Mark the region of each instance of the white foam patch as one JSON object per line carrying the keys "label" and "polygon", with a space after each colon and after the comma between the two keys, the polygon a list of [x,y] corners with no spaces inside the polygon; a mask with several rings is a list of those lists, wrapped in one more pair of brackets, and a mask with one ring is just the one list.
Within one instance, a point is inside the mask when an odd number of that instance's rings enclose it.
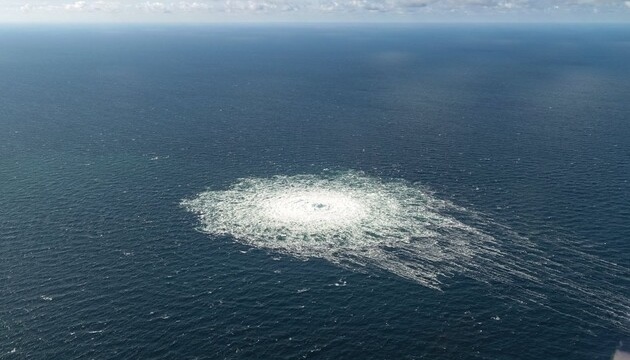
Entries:
{"label": "white foam patch", "polygon": [[[188,209],[199,214],[202,231],[212,235],[232,236],[236,241],[258,248],[266,249],[303,259],[320,258],[345,267],[363,271],[379,268],[434,289],[442,289],[445,280],[459,274],[488,283],[512,284],[513,292],[506,297],[538,303],[547,307],[544,291],[550,288],[565,293],[584,305],[589,317],[593,307],[598,309],[596,317],[612,319],[619,326],[627,329],[630,310],[630,300],[612,289],[587,287],[574,280],[576,276],[566,276],[567,267],[547,256],[527,239],[516,235],[506,228],[483,218],[474,212],[437,198],[425,188],[403,181],[384,181],[356,171],[318,175],[278,176],[266,179],[256,178],[241,179],[226,190],[209,190],[181,203]],[[626,276],[627,271],[603,260],[569,249],[577,260]],[[480,229],[491,228],[495,238]]]}
{"label": "white foam patch", "polygon": [[434,288],[440,286],[440,276],[452,273],[457,266],[454,262],[472,257],[479,247],[470,245],[472,240],[478,243],[489,242],[493,239],[452,218],[442,215],[440,210],[454,205],[436,199],[420,188],[410,186],[403,182],[385,182],[353,172],[325,176],[303,175],[290,177],[280,176],[269,179],[242,179],[226,191],[206,191],[195,199],[182,202],[186,207],[200,214],[204,231],[214,235],[230,235],[240,242],[260,248],[272,249],[301,258],[317,257],[342,265],[368,265],[378,267]]}

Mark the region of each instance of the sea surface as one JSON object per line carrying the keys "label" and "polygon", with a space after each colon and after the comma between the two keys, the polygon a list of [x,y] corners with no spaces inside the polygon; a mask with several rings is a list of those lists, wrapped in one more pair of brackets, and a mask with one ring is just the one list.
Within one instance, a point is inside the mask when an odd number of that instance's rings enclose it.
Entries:
{"label": "sea surface", "polygon": [[[0,359],[609,359],[622,342],[630,343],[630,26],[451,25],[411,26],[372,25],[244,26],[93,25],[89,26],[5,26],[0,28]],[[275,219],[282,222],[285,188],[295,189],[335,216],[312,219],[309,210],[283,233],[258,214],[259,198],[273,205]],[[391,201],[405,203],[404,212],[388,213],[379,204]],[[346,209],[369,223],[369,237]],[[413,220],[422,217],[432,226],[426,235]],[[369,197],[369,218],[361,205]]]}

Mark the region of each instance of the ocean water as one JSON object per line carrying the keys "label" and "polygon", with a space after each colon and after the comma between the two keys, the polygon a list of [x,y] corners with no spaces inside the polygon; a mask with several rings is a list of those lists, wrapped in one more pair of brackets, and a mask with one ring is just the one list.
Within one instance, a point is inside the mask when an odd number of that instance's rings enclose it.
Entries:
{"label": "ocean water", "polygon": [[609,359],[630,333],[630,28],[626,26],[283,26],[118,26],[78,27],[2,27],[0,33],[0,358],[5,359],[216,359],[341,359]]}

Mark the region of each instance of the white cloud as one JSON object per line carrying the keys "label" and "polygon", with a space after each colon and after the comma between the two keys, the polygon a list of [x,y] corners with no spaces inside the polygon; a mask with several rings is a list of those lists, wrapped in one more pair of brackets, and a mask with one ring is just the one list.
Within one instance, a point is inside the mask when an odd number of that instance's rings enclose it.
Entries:
{"label": "white cloud", "polygon": [[122,7],[122,6],[119,2],[101,1],[95,1],[95,2],[91,4],[91,9],[94,11],[115,12],[121,11]]}
{"label": "white cloud", "polygon": [[333,12],[340,8],[340,4],[337,2],[335,1],[331,1],[333,2],[323,2],[319,4],[319,10],[325,12]]}
{"label": "white cloud", "polygon": [[162,2],[154,2],[146,1],[146,2],[136,5],[137,9],[148,12],[167,13],[173,12],[172,11],[171,7],[167,4]]}
{"label": "white cloud", "polygon": [[255,13],[260,12],[266,13],[273,12],[278,12],[278,13],[291,11],[295,11],[306,8],[300,4],[288,1],[276,0],[226,0],[223,5],[223,9],[228,12],[251,12]]}
{"label": "white cloud", "polygon": [[21,12],[29,12],[33,10],[33,8],[31,4],[30,3],[26,3],[26,4],[21,5],[19,9],[20,9]]}
{"label": "white cloud", "polygon": [[[71,3],[67,3],[62,6],[63,10],[70,12],[117,12],[122,10],[122,5],[118,2],[100,0],[88,2],[88,1],[81,0]],[[49,11],[53,10],[54,12],[55,8],[49,8]]]}
{"label": "white cloud", "polygon": [[64,7],[65,10],[76,11],[80,11],[85,9],[86,7],[86,2],[84,1],[76,1],[76,2],[69,4],[65,4]]}
{"label": "white cloud", "polygon": [[463,19],[477,16],[482,19],[515,19],[528,18],[538,20],[540,14],[550,18],[574,17],[590,20],[615,15],[617,19],[630,20],[630,0],[426,0],[165,0],[39,0],[17,1],[0,8],[0,20],[3,12],[17,16],[53,16],[57,14],[66,18],[80,19],[81,17],[100,16],[104,19],[110,14],[116,14],[116,19],[147,19],[171,21],[184,21],[188,19],[202,20],[275,19],[304,19],[308,20],[329,19],[342,20],[381,19],[396,21],[399,17],[408,20],[455,19]]}
{"label": "white cloud", "polygon": [[206,11],[212,9],[212,8],[209,4],[205,3],[197,2],[179,2],[177,5],[177,9],[182,11],[189,12],[202,11]]}

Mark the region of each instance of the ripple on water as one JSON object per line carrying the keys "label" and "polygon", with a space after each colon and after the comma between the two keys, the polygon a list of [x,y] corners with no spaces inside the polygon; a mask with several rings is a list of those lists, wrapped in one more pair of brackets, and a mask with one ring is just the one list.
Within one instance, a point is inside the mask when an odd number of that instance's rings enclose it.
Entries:
{"label": "ripple on water", "polygon": [[[379,268],[434,289],[442,289],[445,280],[459,274],[485,282],[509,283],[513,290],[509,296],[545,305],[545,296],[536,287],[550,288],[594,309],[598,318],[611,320],[618,326],[627,329],[630,300],[613,289],[569,279],[564,274],[574,271],[570,266],[556,261],[527,239],[514,234],[507,227],[496,224],[473,211],[438,198],[424,187],[401,180],[385,180],[368,176],[361,172],[349,171],[314,175],[278,176],[267,178],[252,178],[240,179],[228,189],[206,191],[181,203],[199,216],[202,231],[212,235],[226,235],[244,244],[301,258],[320,258],[344,267],[365,270]],[[622,276],[625,272],[617,266],[590,255],[571,250],[570,245],[566,247],[575,261],[589,264]],[[494,236],[479,229],[493,229]]]}

